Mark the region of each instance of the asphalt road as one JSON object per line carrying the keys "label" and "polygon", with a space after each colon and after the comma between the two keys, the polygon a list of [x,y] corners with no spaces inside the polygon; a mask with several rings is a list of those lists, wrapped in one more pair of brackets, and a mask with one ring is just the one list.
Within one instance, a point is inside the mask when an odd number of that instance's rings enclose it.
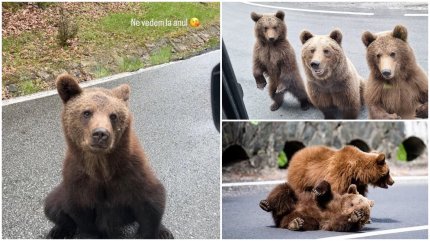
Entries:
{"label": "asphalt road", "polygon": [[223,187],[222,210],[222,239],[307,239],[340,237],[348,234],[351,238],[361,234],[361,238],[372,239],[428,239],[428,229],[412,230],[396,233],[396,229],[414,227],[428,225],[428,188],[427,179],[421,181],[414,181],[410,183],[405,181],[401,182],[397,181],[396,184],[388,189],[374,188],[370,188],[368,197],[376,202],[372,210],[371,215],[373,223],[366,225],[362,231],[354,233],[342,232],[318,231],[310,231],[300,232],[277,228],[275,227],[270,213],[263,211],[258,205],[261,200],[266,198],[274,185],[249,186],[241,187]]}
{"label": "asphalt road", "polygon": [[[140,72],[128,77],[105,83],[98,86],[111,88],[127,82],[131,87],[130,108],[134,116],[134,127],[155,171],[167,190],[167,206],[163,222],[173,233],[176,238],[197,238],[204,239],[219,238],[220,234],[219,224],[220,216],[219,210],[220,188],[219,134],[213,125],[210,97],[210,74],[213,67],[219,63],[220,51],[214,51],[193,58],[146,71]],[[3,136],[2,157],[3,193],[2,200],[3,220],[2,225],[3,239],[22,239],[43,238],[53,225],[43,215],[43,201],[49,191],[60,182],[63,157],[65,152],[65,143],[60,123],[60,112],[63,104],[57,95],[3,106]]]}
{"label": "asphalt road", "polygon": [[[361,40],[361,34],[367,30],[374,32],[392,30],[396,24],[402,24],[408,28],[408,40],[415,52],[418,63],[426,70],[428,65],[428,16],[422,17],[417,16],[409,17],[403,15],[409,13],[427,13],[427,6],[414,6],[419,4],[392,3],[388,6],[383,3],[373,4],[369,3],[275,3],[259,2],[259,4],[275,7],[271,8],[251,5],[242,3],[226,3],[222,4],[222,36],[228,51],[237,80],[242,86],[244,94],[244,102],[250,119],[323,119],[322,113],[314,108],[303,112],[297,100],[289,94],[286,95],[284,104],[279,110],[272,112],[269,107],[272,102],[268,94],[267,87],[264,91],[257,89],[252,73],[252,53],[254,42],[254,23],[249,16],[252,11],[259,13],[275,13],[278,7],[283,7],[320,10],[375,13],[373,16],[366,16],[346,14],[320,13],[284,10],[287,27],[287,37],[295,50],[302,77],[305,78],[301,62],[301,46],[299,35],[304,28],[315,34],[327,34],[334,28],[340,28],[343,33],[343,48],[357,69],[359,74],[365,78],[370,74],[365,57],[365,48]],[[368,115],[367,110],[363,107],[359,116],[360,119],[367,119]]]}

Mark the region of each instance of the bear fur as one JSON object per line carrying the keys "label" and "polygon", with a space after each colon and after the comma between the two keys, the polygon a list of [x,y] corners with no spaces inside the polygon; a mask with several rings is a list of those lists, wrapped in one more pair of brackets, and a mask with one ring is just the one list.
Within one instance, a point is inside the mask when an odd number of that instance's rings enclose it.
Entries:
{"label": "bear fur", "polygon": [[371,119],[399,119],[428,118],[428,76],[424,71],[416,62],[414,53],[407,41],[407,28],[401,25],[396,25],[393,31],[388,31],[374,34],[367,31],[363,33],[362,40],[367,49],[367,61],[370,71],[368,82],[364,92],[365,100],[368,107]]}
{"label": "bear fur", "polygon": [[360,231],[370,220],[370,212],[374,202],[364,197],[358,193],[355,185],[353,184],[349,187],[346,193],[342,195],[332,192],[329,182],[323,181],[310,192],[304,192],[296,193],[288,183],[284,183],[279,185],[274,188],[266,199],[260,202],[260,207],[264,210],[271,213],[276,227],[285,228],[296,231],[314,230],[341,231]]}
{"label": "bear fur", "polygon": [[58,76],[56,83],[59,95],[63,101],[62,123],[67,145],[67,150],[63,165],[63,180],[53,191],[49,193],[45,201],[44,211],[47,218],[55,224],[49,233],[47,238],[71,238],[77,236],[81,238],[121,238],[123,234],[123,227],[137,222],[139,226],[134,238],[173,238],[172,233],[161,224],[165,206],[165,189],[152,170],[132,128],[132,116],[128,108],[128,102],[130,89],[128,85],[122,85],[113,89],[95,88],[82,90],[76,80],[68,74]]}
{"label": "bear fur", "polygon": [[273,103],[270,108],[273,112],[282,106],[284,99],[284,93],[287,91],[291,92],[299,101],[303,110],[307,110],[310,106],[305,88],[304,83],[299,72],[294,50],[286,37],[287,33],[287,28],[284,19],[284,11],[277,11],[276,14],[265,15],[252,12],[251,17],[255,24],[255,34],[256,40],[253,53],[253,73],[258,89],[264,89],[267,84],[265,74],[268,76],[269,86],[269,94],[273,101]]}
{"label": "bear fur", "polygon": [[368,184],[383,188],[388,188],[388,184],[393,186],[394,182],[390,175],[390,171],[385,159],[385,154],[373,152],[369,153],[364,152],[354,146],[347,145],[338,150],[323,146],[318,146],[306,147],[295,153],[290,163],[288,170],[287,180],[294,190],[299,191],[308,191],[315,187],[321,180],[325,180],[330,183],[333,191],[341,194],[346,193],[351,184],[355,184],[360,194],[366,197]]}
{"label": "bear fur", "polygon": [[324,113],[324,119],[334,119],[336,112],[341,111],[343,119],[357,119],[361,106],[364,102],[362,97],[362,93],[364,88],[364,80],[358,73],[356,69],[344,52],[341,45],[342,41],[342,34],[339,29],[335,29],[328,35],[314,35],[306,30],[302,31],[300,38],[302,45],[302,61],[307,79],[307,90],[311,103]]}

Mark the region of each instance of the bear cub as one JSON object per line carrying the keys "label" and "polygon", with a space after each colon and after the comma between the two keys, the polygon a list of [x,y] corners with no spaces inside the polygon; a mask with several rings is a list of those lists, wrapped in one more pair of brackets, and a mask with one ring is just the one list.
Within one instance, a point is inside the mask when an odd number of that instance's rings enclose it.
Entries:
{"label": "bear cub", "polygon": [[325,119],[334,119],[338,111],[341,111],[343,119],[357,119],[360,109],[363,103],[362,93],[364,88],[364,82],[354,66],[345,53],[341,45],[343,36],[339,29],[335,29],[327,35],[315,35],[305,30],[301,32],[300,39],[303,45],[302,50],[302,61],[307,79],[307,86],[308,94],[312,104],[318,108],[323,114]]}
{"label": "bear cub", "polygon": [[348,145],[339,150],[334,149],[324,146],[314,146],[304,148],[294,154],[289,165],[287,179],[289,184],[297,191],[308,191],[315,187],[320,180],[325,180],[331,184],[333,191],[341,194],[346,193],[351,184],[355,184],[360,194],[366,196],[368,184],[383,188],[388,188],[388,184],[393,186],[394,182],[390,175],[390,171],[385,159],[385,154],[374,152],[369,153],[365,152],[354,146]]}
{"label": "bear cub", "polygon": [[366,31],[362,36],[362,40],[367,49],[367,61],[370,71],[368,82],[364,92],[365,100],[369,110],[370,119],[403,119],[428,118],[428,79],[427,75],[421,67],[417,64],[414,53],[407,40],[407,28],[401,25],[396,25],[393,31],[388,31],[375,34]]}
{"label": "bear cub", "polygon": [[173,238],[172,233],[166,228],[161,223],[165,207],[165,189],[152,170],[132,128],[132,116],[128,107],[128,102],[130,89],[128,85],[122,85],[113,89],[95,88],[81,89],[76,80],[68,74],[58,76],[56,83],[58,92],[63,102],[62,123],[67,145],[67,150],[63,165],[62,182],[52,191],[48,195],[45,201],[44,210],[46,217],[56,225],[48,233],[48,238],[122,238],[125,226],[137,223],[139,227],[132,238]]}
{"label": "bear cub", "polygon": [[370,212],[374,202],[364,197],[358,193],[355,185],[353,184],[349,187],[347,193],[342,195],[332,192],[330,184],[326,181],[322,181],[310,192],[306,192],[296,193],[288,183],[284,183],[277,186],[272,190],[267,199],[260,201],[260,207],[264,210],[271,213],[276,227],[285,228],[295,231],[318,230],[320,229],[330,231],[360,231],[370,219]]}
{"label": "bear cub", "polygon": [[269,94],[273,102],[270,108],[273,112],[282,106],[284,99],[284,95],[286,91],[291,92],[300,102],[302,110],[307,110],[310,106],[304,84],[299,72],[297,64],[294,50],[287,38],[287,28],[284,19],[285,15],[283,11],[278,11],[273,15],[265,15],[252,12],[251,17],[255,24],[255,34],[256,40],[253,53],[253,75],[256,81],[257,88],[264,89],[267,83],[265,76],[267,74],[269,85]]}

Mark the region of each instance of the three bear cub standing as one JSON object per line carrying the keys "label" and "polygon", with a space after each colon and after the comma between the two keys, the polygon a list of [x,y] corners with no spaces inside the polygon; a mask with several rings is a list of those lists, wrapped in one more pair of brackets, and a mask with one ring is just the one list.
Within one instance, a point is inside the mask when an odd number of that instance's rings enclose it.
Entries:
{"label": "three bear cub standing", "polygon": [[284,21],[284,12],[278,11],[274,14],[259,14],[252,12],[251,17],[255,24],[255,34],[256,40],[253,53],[253,74],[258,88],[263,89],[266,85],[266,74],[269,84],[269,94],[273,101],[270,109],[274,111],[280,108],[283,102],[285,92],[289,91],[298,99],[303,110],[309,109],[309,102],[321,111],[326,119],[332,119],[336,117],[336,113],[341,111],[343,119],[356,119],[363,104],[367,105],[369,109],[369,115],[371,119],[397,119],[428,118],[428,77],[417,63],[412,49],[407,42],[407,29],[399,24],[393,30],[375,34],[368,32],[363,33],[362,40],[367,49],[367,62],[371,73],[367,81],[362,78],[346,55],[342,47],[342,32],[336,28],[327,35],[315,35],[306,30],[302,31],[300,38],[303,45],[301,54],[302,62],[307,79],[306,84],[301,77],[296,63],[294,50],[287,39],[287,27]]}
{"label": "three bear cub standing", "polygon": [[55,224],[47,236],[51,238],[122,238],[124,234],[124,226],[135,223],[139,226],[133,238],[173,238],[172,234],[161,222],[165,207],[165,189],[152,170],[132,128],[132,117],[128,107],[130,89],[128,85],[122,85],[113,89],[95,88],[81,89],[76,80],[68,75],[59,75],[56,83],[59,94],[63,102],[62,122],[67,146],[67,151],[63,166],[63,181],[46,197],[44,210],[47,218]]}

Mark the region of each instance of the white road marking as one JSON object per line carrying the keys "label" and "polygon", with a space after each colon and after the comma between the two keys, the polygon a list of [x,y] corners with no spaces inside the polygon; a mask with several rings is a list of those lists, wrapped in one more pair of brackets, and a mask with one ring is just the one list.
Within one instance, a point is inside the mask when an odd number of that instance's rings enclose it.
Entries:
{"label": "white road marking", "polygon": [[426,230],[428,229],[428,225],[424,225],[422,226],[418,226],[402,228],[391,229],[378,231],[373,231],[364,233],[350,234],[348,235],[334,236],[323,238],[318,239],[320,240],[327,240],[346,239],[359,238],[375,236],[380,235],[391,234],[398,233],[415,231]]}
{"label": "white road marking", "polygon": [[[222,183],[222,187],[229,187],[246,186],[250,186],[267,185],[271,185],[280,184],[286,182],[286,180],[275,180],[271,181],[264,181],[246,182],[226,183]],[[393,177],[394,181],[398,183],[400,182],[401,183],[413,181],[423,181],[427,182],[428,178],[427,176],[396,176],[398,177]]]}
{"label": "white road marking", "polygon": [[404,14],[405,17],[426,17],[429,15],[427,14]]}
{"label": "white road marking", "polygon": [[348,15],[358,15],[373,16],[374,14],[375,13],[363,12],[358,12],[340,11],[320,10],[308,9],[290,8],[277,6],[273,6],[261,4],[246,2],[241,2],[244,4],[251,5],[255,6],[268,8],[275,9],[282,9],[292,11],[306,12],[321,13],[337,14]]}

